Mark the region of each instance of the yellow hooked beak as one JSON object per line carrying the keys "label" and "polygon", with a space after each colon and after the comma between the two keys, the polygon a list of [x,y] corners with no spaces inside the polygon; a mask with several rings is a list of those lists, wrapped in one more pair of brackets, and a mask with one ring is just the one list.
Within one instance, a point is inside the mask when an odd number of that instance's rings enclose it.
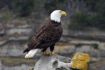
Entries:
{"label": "yellow hooked beak", "polygon": [[60,12],[62,16],[67,16],[67,13],[64,11],[62,11]]}

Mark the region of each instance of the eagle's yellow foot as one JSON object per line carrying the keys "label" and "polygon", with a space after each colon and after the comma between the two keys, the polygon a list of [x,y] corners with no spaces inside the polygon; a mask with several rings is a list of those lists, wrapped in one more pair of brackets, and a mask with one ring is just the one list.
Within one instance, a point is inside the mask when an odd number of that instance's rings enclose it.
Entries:
{"label": "eagle's yellow foot", "polygon": [[55,55],[55,53],[53,52],[51,52],[50,55]]}
{"label": "eagle's yellow foot", "polygon": [[44,53],[43,51],[43,55],[48,56],[49,52],[45,51]]}
{"label": "eagle's yellow foot", "polygon": [[42,53],[44,54],[42,55],[49,56],[54,55],[54,52],[50,52],[46,51]]}

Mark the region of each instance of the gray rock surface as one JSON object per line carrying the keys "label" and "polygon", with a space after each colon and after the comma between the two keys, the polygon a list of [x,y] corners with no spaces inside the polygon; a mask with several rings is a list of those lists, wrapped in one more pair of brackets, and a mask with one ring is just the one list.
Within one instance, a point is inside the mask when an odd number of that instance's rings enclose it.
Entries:
{"label": "gray rock surface", "polygon": [[[37,61],[35,65],[34,70],[58,70],[56,69],[60,70],[71,70],[69,69],[71,64],[72,63],[66,63],[59,60],[61,59],[59,59],[55,56],[41,56],[41,58]],[[63,68],[64,69],[62,69],[62,68]]]}

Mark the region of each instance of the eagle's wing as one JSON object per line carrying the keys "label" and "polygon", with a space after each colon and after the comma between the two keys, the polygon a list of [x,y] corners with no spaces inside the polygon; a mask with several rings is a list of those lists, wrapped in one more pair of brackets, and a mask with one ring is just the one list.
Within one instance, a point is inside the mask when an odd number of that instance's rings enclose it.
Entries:
{"label": "eagle's wing", "polygon": [[46,25],[41,26],[37,32],[35,32],[37,33],[33,35],[30,42],[28,44],[28,48],[27,48],[22,52],[27,52],[32,49],[36,48],[37,46],[41,44],[41,40],[44,39],[45,39],[46,36],[44,36],[46,31],[48,27],[48,24],[44,24]]}

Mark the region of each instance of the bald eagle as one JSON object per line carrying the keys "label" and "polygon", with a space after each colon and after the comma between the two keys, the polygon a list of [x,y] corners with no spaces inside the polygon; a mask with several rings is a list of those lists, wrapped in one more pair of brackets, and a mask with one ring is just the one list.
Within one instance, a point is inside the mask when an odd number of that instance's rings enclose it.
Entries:
{"label": "bald eagle", "polygon": [[25,58],[31,58],[39,51],[44,52],[42,53],[46,52],[47,48],[50,48],[51,53],[53,53],[54,47],[57,41],[58,42],[60,40],[63,30],[61,24],[61,16],[65,16],[68,14],[64,11],[60,10],[54,10],[50,15],[49,21],[46,22],[48,23],[46,23],[42,26],[41,27],[35,35],[33,35],[31,40],[28,45],[28,49],[27,47],[23,52],[25,53],[26,51],[27,53],[25,56]]}

